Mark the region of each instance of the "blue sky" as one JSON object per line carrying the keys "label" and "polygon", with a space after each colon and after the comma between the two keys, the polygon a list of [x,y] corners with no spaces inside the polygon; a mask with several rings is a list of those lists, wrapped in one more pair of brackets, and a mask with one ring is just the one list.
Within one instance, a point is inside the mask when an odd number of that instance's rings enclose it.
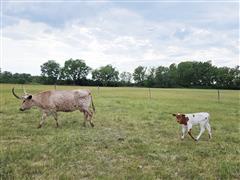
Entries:
{"label": "blue sky", "polygon": [[84,59],[89,66],[93,68],[97,68],[104,65],[111,64],[116,67],[119,71],[127,71],[132,72],[136,66],[141,65],[150,67],[159,65],[168,66],[172,63],[177,63],[188,60],[205,61],[211,60],[213,65],[234,67],[239,64],[239,33],[238,35],[239,25],[238,8],[239,4],[237,1],[225,2],[214,1],[184,2],[155,2],[133,1],[129,2],[103,1],[68,2],[62,1],[55,2],[51,1],[32,2],[28,1],[4,1],[1,8],[2,10],[2,55],[1,66],[3,70],[7,70],[13,72],[25,72],[37,75],[40,74],[40,65],[49,60],[55,60],[63,65],[64,61],[71,58]]}

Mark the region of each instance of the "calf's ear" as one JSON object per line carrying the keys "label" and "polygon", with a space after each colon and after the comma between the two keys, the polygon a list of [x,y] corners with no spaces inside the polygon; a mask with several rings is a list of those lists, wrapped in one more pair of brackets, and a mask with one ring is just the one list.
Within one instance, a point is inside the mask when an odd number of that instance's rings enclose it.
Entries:
{"label": "calf's ear", "polygon": [[174,116],[176,116],[176,114],[171,114]]}
{"label": "calf's ear", "polygon": [[28,99],[32,99],[32,95],[30,95],[26,98]]}

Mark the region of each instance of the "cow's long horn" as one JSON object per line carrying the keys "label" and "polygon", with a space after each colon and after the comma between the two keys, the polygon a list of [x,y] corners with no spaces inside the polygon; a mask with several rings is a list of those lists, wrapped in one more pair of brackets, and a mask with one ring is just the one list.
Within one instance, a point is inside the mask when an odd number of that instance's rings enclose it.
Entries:
{"label": "cow's long horn", "polygon": [[24,86],[22,86],[23,91],[26,96],[27,93]]}
{"label": "cow's long horn", "polygon": [[14,96],[18,99],[22,99],[20,97],[15,94],[14,89],[15,88],[12,88],[12,92]]}

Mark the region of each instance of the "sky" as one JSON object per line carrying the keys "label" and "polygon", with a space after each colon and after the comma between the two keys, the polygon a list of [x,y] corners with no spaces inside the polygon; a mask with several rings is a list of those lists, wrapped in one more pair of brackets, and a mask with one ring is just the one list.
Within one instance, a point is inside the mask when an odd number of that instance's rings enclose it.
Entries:
{"label": "sky", "polygon": [[220,67],[223,66],[234,67],[239,64],[239,1],[219,1],[215,0],[209,1],[140,1],[135,0],[129,1],[52,1],[43,0],[41,1],[1,0],[1,67],[2,71],[9,71],[13,73],[29,73],[33,75],[41,75],[40,65],[49,60],[54,60],[63,66],[65,61],[71,58],[76,59],[84,59],[87,65],[94,69],[110,64],[121,72],[125,71],[132,72],[139,65],[150,67],[164,66],[168,66],[173,63],[178,63],[184,61],[207,61],[211,60],[213,65]]}

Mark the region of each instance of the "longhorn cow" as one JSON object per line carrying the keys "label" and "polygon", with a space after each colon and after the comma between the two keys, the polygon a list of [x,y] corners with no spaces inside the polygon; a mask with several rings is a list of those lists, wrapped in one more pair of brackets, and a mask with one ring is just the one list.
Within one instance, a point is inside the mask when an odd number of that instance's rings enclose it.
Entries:
{"label": "longhorn cow", "polygon": [[21,103],[20,111],[24,111],[32,108],[33,107],[37,107],[41,110],[42,114],[42,115],[38,128],[41,128],[47,116],[51,115],[55,118],[57,128],[59,126],[58,121],[58,117],[57,112],[71,112],[77,110],[78,110],[84,114],[84,121],[83,125],[86,126],[86,122],[89,122],[92,127],[94,127],[92,120],[93,113],[90,109],[91,104],[94,112],[95,112],[95,109],[92,96],[90,90],[53,90],[37,93],[39,94],[29,94],[24,90],[24,95],[20,97],[15,93],[14,88],[12,88],[12,92],[14,96],[18,99],[22,100],[22,105]]}

